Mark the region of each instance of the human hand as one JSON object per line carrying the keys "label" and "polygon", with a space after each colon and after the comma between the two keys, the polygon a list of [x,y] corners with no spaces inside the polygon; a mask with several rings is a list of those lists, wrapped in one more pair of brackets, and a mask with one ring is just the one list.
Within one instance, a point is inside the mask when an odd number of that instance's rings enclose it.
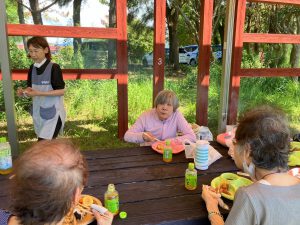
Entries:
{"label": "human hand", "polygon": [[142,138],[143,136],[144,141],[149,142],[154,142],[158,139],[150,132],[143,132]]}
{"label": "human hand", "polygon": [[30,87],[29,87],[25,89],[24,92],[26,95],[31,97],[36,96],[40,96],[41,94],[39,93],[41,92]]}
{"label": "human hand", "polygon": [[215,192],[215,190],[211,187],[207,185],[203,185],[202,188],[202,194],[201,196],[204,201],[205,201],[208,211],[214,210],[218,209],[219,200],[221,196],[221,194]]}
{"label": "human hand", "polygon": [[111,212],[107,211],[102,215],[97,211],[93,209],[92,210],[92,211],[97,221],[97,225],[111,225],[113,220],[113,214]]}
{"label": "human hand", "polygon": [[16,92],[19,97],[23,96],[24,88],[23,90],[20,86],[17,90],[17,92]]}

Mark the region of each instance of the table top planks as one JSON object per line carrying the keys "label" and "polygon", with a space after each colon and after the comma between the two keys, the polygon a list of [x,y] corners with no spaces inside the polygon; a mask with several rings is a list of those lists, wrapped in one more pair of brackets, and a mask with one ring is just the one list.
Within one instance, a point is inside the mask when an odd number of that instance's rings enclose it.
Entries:
{"label": "table top planks", "polygon": [[[211,180],[224,172],[234,172],[238,170],[234,164],[233,160],[227,154],[228,149],[223,147],[214,141],[210,144],[224,156],[215,162],[205,171],[198,171],[198,186],[196,190],[192,191],[186,190],[184,186],[184,175],[188,164],[191,160],[185,158],[184,152],[174,155],[172,163],[165,163],[162,159],[162,155],[152,150],[151,147],[138,147],[130,148],[89,151],[83,151],[87,161],[89,169],[89,179],[83,193],[92,195],[98,198],[103,202],[103,197],[109,183],[114,183],[119,194],[120,198],[120,211],[126,211],[128,215],[126,219],[121,220],[117,215],[114,220],[114,224],[201,224],[209,224],[205,204],[201,197],[201,188],[202,184],[210,184]],[[9,198],[8,194],[9,184],[8,176],[0,176],[0,208],[6,208],[9,204]],[[225,217],[228,212],[223,210]],[[232,204],[228,199],[227,203]]]}

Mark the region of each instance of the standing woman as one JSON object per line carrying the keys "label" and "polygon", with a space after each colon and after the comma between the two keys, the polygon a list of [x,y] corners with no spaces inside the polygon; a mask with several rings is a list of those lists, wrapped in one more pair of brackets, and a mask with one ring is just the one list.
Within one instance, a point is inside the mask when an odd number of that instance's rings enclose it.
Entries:
{"label": "standing woman", "polygon": [[63,128],[65,122],[66,114],[63,102],[63,97],[65,90],[65,84],[63,78],[61,69],[59,65],[51,62],[51,56],[49,44],[44,37],[33,37],[28,40],[27,45],[29,52],[28,56],[35,62],[30,67],[27,80],[27,88],[25,89],[19,88],[17,92],[18,96],[32,97],[32,114],[35,132],[37,135],[39,141],[45,139],[55,139]]}

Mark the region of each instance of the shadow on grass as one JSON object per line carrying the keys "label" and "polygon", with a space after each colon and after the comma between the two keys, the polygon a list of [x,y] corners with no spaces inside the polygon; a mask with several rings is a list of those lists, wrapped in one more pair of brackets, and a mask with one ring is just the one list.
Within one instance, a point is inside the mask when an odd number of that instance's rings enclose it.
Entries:
{"label": "shadow on grass", "polygon": [[[68,121],[65,123],[64,134],[61,138],[71,139],[75,144],[79,146],[81,150],[94,150],[116,148],[123,148],[135,146],[137,144],[127,143],[122,140],[118,139],[118,134],[117,119],[113,118],[107,118],[104,120],[100,120],[95,119],[89,120],[78,120]],[[33,125],[30,123],[18,124],[18,134],[20,150],[22,152],[30,146],[37,141],[37,139],[33,129]],[[0,137],[3,136],[7,137],[7,127],[6,123],[0,123]]]}

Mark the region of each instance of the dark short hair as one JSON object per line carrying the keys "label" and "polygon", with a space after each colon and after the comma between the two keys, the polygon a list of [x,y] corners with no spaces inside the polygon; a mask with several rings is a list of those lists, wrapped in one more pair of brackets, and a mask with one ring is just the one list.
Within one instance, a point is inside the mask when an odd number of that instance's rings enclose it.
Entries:
{"label": "dark short hair", "polygon": [[245,113],[239,120],[235,136],[238,145],[243,145],[248,143],[250,146],[250,155],[252,158],[252,162],[259,168],[270,170],[277,168],[279,170],[286,170],[288,167],[289,143],[290,134],[287,119],[283,112],[281,110],[268,106],[260,106]]}
{"label": "dark short hair", "polygon": [[70,211],[73,204],[76,190],[86,184],[87,176],[87,165],[83,156],[80,152],[70,141],[62,140],[56,140],[46,141],[46,140],[37,143],[23,153],[17,160],[14,166],[14,176],[12,180],[12,186],[11,190],[12,198],[12,208],[13,212],[23,225],[27,225],[31,224],[40,225],[47,223],[53,223],[58,222]]}
{"label": "dark short hair", "polygon": [[154,103],[155,108],[156,108],[158,104],[168,104],[168,103],[172,104],[173,108],[174,113],[175,112],[179,106],[179,101],[176,95],[173,91],[167,90],[162,90],[164,91],[160,91],[156,97]]}
{"label": "dark short hair", "polygon": [[[28,38],[27,45],[28,49],[30,45],[31,45],[36,48],[41,48],[45,49],[48,48],[48,53],[45,54],[46,58],[50,60],[51,60],[51,53],[49,45],[46,39],[47,38],[36,36],[33,37],[29,39]],[[30,58],[30,57],[29,53],[27,56]]]}

